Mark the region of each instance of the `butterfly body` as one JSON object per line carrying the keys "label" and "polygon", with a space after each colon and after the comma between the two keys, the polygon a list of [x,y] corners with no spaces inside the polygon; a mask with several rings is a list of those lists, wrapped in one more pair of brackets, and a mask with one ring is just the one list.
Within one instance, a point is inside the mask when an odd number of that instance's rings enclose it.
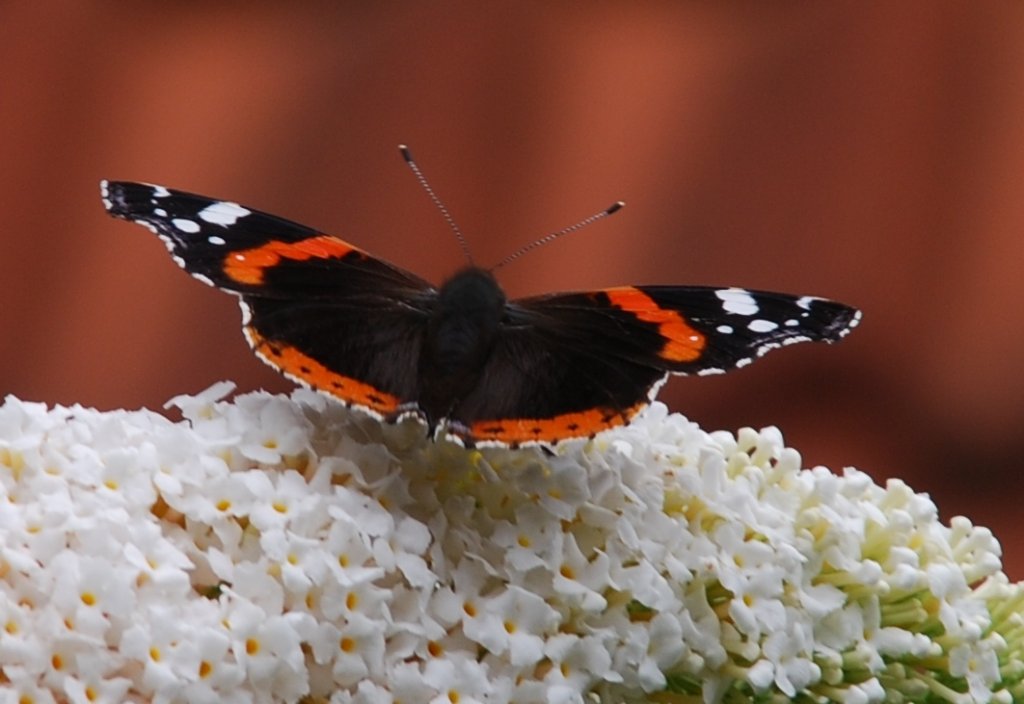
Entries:
{"label": "butterfly body", "polygon": [[835,342],[858,323],[861,314],[850,306],[814,297],[705,286],[626,286],[508,300],[491,272],[477,267],[464,268],[438,288],[338,238],[238,204],[151,185],[126,182],[102,182],[103,201],[111,214],[149,227],[164,241],[176,261],[192,275],[240,298],[245,336],[258,356],[290,378],[388,422],[411,415],[463,444],[550,445],[566,439],[584,437],[630,421],[651,399],[668,374],[706,375],[744,366],[770,349],[800,341]]}
{"label": "butterfly body", "polygon": [[440,288],[429,315],[418,368],[419,387],[418,394],[419,404],[431,427],[441,418],[453,417],[460,401],[479,385],[481,375],[493,351],[502,321],[506,303],[505,296],[492,275],[474,266],[457,273]]}

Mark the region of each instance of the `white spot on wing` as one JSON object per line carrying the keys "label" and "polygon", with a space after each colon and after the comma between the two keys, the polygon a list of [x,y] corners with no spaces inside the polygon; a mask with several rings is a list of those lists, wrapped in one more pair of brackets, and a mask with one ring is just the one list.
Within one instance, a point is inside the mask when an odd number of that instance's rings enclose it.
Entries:
{"label": "white spot on wing", "polygon": [[214,235],[212,235],[207,238],[208,243],[217,246],[221,246],[226,244],[226,240],[224,238]]}
{"label": "white spot on wing", "polygon": [[820,298],[813,296],[803,296],[796,300],[796,305],[806,310],[810,310],[812,303],[818,300],[822,300]]}
{"label": "white spot on wing", "polygon": [[728,335],[733,333],[734,329],[732,326],[723,324],[718,326],[715,330],[719,333]]}
{"label": "white spot on wing", "polygon": [[772,321],[763,319],[755,319],[750,322],[747,327],[752,331],[756,333],[766,333],[774,331],[778,328],[778,324]]}
{"label": "white spot on wing", "polygon": [[153,186],[152,195],[156,198],[161,198],[170,197],[171,195],[170,191],[166,188],[162,186]]}
{"label": "white spot on wing", "polygon": [[211,204],[198,213],[199,218],[209,223],[226,227],[234,225],[239,218],[249,215],[252,212],[236,203],[224,201]]}
{"label": "white spot on wing", "polygon": [[715,291],[715,295],[722,301],[722,307],[726,312],[741,315],[748,316],[756,314],[759,309],[758,304],[750,292],[739,288],[729,288]]}
{"label": "white spot on wing", "polygon": [[113,206],[112,202],[109,197],[109,185],[107,180],[103,179],[100,183],[101,195],[102,201],[106,210],[111,210]]}
{"label": "white spot on wing", "polygon": [[133,222],[142,226],[161,237],[165,242],[169,248],[172,247],[174,243],[164,236],[155,225],[147,221],[139,219],[134,219]]}
{"label": "white spot on wing", "polygon": [[862,314],[861,311],[856,311],[853,316],[849,321],[845,329],[838,331],[838,338],[841,339],[848,335],[860,322],[862,318]]}
{"label": "white spot on wing", "polygon": [[649,389],[647,395],[649,401],[653,402],[656,398],[662,387],[666,382],[670,375],[667,373],[659,379],[655,381],[653,385]]}
{"label": "white spot on wing", "polygon": [[199,232],[201,228],[199,224],[191,220],[180,218],[175,218],[170,222],[179,230],[191,234]]}
{"label": "white spot on wing", "polygon": [[252,315],[251,308],[243,298],[239,295],[238,301],[242,314],[242,323],[247,339],[252,344],[248,327],[252,319]]}
{"label": "white spot on wing", "polygon": [[160,217],[167,217],[168,214],[166,210],[162,208],[155,208],[153,211],[154,214]]}

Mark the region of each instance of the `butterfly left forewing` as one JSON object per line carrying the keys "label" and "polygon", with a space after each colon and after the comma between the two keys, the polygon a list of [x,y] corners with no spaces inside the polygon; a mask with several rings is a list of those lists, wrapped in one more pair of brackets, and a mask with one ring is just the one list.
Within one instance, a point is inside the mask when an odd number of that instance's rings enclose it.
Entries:
{"label": "butterfly left forewing", "polygon": [[431,288],[428,283],[406,271],[371,256],[351,243],[298,223],[236,203],[150,184],[103,180],[101,188],[104,205],[111,215],[140,224],[157,234],[180,266],[203,282],[231,292],[265,296],[333,296],[372,291],[381,283],[396,291],[416,291]]}
{"label": "butterfly left forewing", "polygon": [[436,292],[428,283],[334,236],[236,203],[147,184],[124,182],[103,182],[103,200],[110,214],[148,227],[162,239],[179,265],[198,279],[240,297],[245,336],[259,357],[293,380],[322,391],[381,418],[393,419],[414,408],[418,393],[417,366],[420,345]]}

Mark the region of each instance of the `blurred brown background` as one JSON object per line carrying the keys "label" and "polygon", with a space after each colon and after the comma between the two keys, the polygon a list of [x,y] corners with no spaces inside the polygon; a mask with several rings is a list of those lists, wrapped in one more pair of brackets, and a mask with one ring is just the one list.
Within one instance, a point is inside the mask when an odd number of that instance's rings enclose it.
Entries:
{"label": "blurred brown background", "polygon": [[395,145],[407,141],[484,264],[621,198],[630,205],[614,218],[538,251],[500,273],[510,295],[630,283],[727,284],[830,296],[864,308],[864,325],[841,345],[793,347],[727,377],[674,380],[661,398],[708,429],[777,424],[810,464],[860,466],[879,480],[897,476],[935,497],[945,518],[961,513],[993,528],[1004,543],[1010,576],[1024,578],[1024,533],[1016,511],[1024,491],[1019,454],[1024,438],[1024,302],[1024,3],[850,2],[422,3],[3,3],[0,7],[0,392],[50,403],[159,408],[166,399],[230,377],[244,390],[290,386],[251,355],[241,336],[236,301],[183,275],[148,231],[106,217],[97,194],[99,178],[145,180],[241,202],[327,230],[436,282],[464,263],[453,237],[401,161]]}

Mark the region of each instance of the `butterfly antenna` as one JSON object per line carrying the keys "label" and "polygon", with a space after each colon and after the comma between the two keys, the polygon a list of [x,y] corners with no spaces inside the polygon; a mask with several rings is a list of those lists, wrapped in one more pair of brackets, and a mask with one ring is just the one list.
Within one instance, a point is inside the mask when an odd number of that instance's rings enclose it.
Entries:
{"label": "butterfly antenna", "polygon": [[440,212],[447,223],[454,233],[465,256],[470,265],[475,264],[464,236],[448,210],[433,190],[413,158],[409,148],[403,144],[398,146],[404,159],[418,181]]}
{"label": "butterfly antenna", "polygon": [[561,230],[549,234],[521,248],[505,258],[492,268],[492,272],[504,266],[532,250],[538,247],[545,245],[558,238],[576,231],[617,212],[626,204],[622,201],[618,201],[609,207]]}

